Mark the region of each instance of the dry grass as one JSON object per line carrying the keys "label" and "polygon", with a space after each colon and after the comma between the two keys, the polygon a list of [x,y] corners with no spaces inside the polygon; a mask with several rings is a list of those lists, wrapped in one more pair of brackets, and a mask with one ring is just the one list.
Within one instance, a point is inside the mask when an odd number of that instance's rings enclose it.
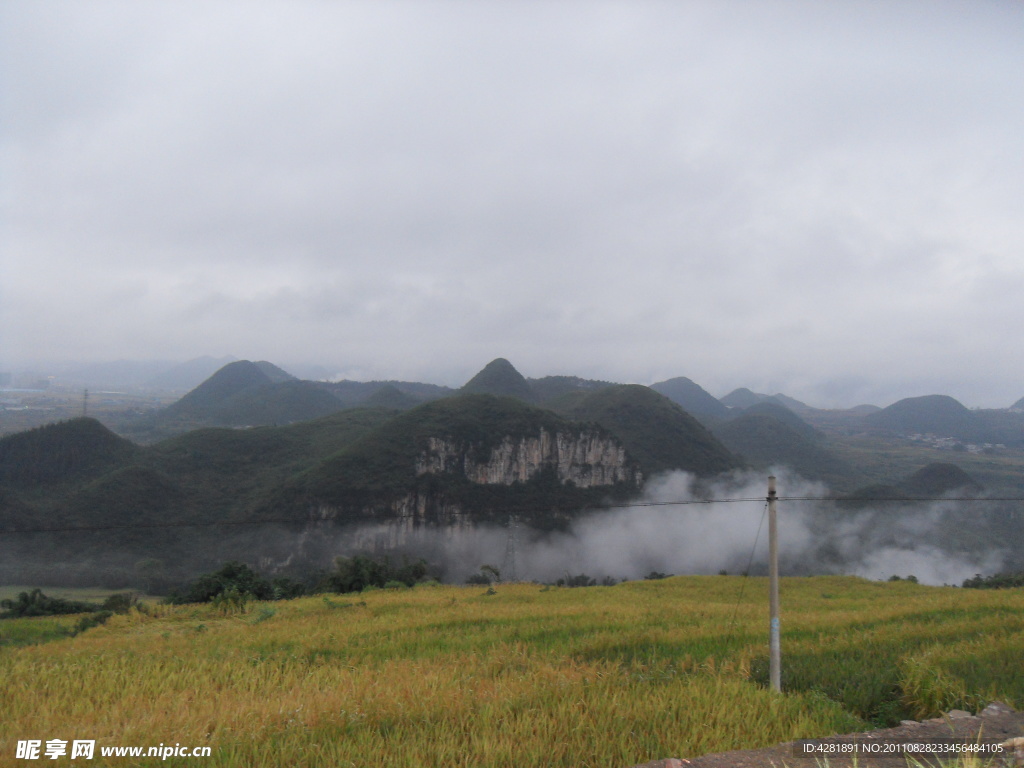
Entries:
{"label": "dry grass", "polygon": [[[12,764],[17,739],[96,738],[99,745],[209,744],[214,754],[203,765],[242,766],[317,765],[329,766],[624,766],[670,755],[685,756],[855,730],[864,724],[819,690],[774,695],[748,680],[765,649],[767,621],[763,581],[751,580],[738,607],[739,577],[688,577],[602,588],[544,590],[536,585],[504,585],[488,597],[475,587],[435,587],[254,605],[248,612],[225,616],[209,607],[160,607],[148,615],[132,612],[68,640],[0,651],[0,698],[4,703],[0,764]],[[1024,653],[1024,591],[988,592],[873,583],[848,578],[784,579],[783,651],[799,659],[838,650],[832,664],[851,664],[842,649],[901,648],[894,663],[912,669],[922,636],[930,642],[921,652],[941,668],[960,647],[981,658]],[[971,696],[1008,695],[997,668],[984,691],[967,691]],[[954,668],[942,669],[948,685],[964,683]],[[839,675],[863,672],[851,666]]]}

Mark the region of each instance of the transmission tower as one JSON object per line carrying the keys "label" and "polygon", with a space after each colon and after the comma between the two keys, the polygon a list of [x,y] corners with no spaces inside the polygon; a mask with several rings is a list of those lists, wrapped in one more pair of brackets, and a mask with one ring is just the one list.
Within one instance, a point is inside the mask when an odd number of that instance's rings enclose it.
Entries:
{"label": "transmission tower", "polygon": [[514,582],[518,581],[517,567],[516,563],[517,541],[518,518],[514,515],[510,515],[508,520],[507,531],[506,548],[501,568],[501,572],[504,576],[503,581],[510,582]]}
{"label": "transmission tower", "polygon": [[89,393],[87,388],[83,390],[83,394],[82,415],[84,419],[88,414],[87,410]]}

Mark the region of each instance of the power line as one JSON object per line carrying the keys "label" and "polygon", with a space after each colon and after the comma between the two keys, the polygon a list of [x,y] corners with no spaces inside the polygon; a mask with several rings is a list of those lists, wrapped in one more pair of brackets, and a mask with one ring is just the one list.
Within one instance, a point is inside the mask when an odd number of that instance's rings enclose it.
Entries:
{"label": "power line", "polygon": [[[96,526],[70,526],[0,529],[0,534],[67,533],[97,531],[201,527],[267,525],[303,525],[326,521],[294,518],[265,518],[256,520],[232,520],[120,524]],[[858,498],[827,496],[778,496],[777,501],[806,502],[810,501],[872,503],[885,501],[909,503],[934,502],[956,503],[1003,502],[1024,502],[1024,497],[902,497]],[[608,510],[676,506],[694,506],[738,503],[765,502],[765,497],[730,497],[724,498],[659,501],[645,501],[603,505],[587,509],[596,512]],[[550,512],[552,508],[514,508],[509,514],[520,516],[536,513]],[[1013,510],[1020,513],[1024,509]]]}

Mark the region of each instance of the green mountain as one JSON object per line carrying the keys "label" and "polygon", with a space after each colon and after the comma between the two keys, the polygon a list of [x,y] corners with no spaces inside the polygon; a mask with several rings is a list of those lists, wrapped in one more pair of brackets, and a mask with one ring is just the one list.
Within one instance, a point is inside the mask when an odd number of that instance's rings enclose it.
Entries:
{"label": "green mountain", "polygon": [[387,408],[398,410],[407,410],[422,403],[419,399],[402,391],[392,384],[385,384],[363,401],[363,407]]}
{"label": "green mountain", "polygon": [[561,515],[610,495],[621,497],[638,491],[639,467],[613,436],[599,426],[571,422],[549,411],[530,406],[514,398],[489,395],[461,395],[424,404],[398,416],[289,483],[270,506],[303,516],[311,509],[332,509],[336,519],[365,519],[367,509],[378,519],[404,515],[410,502],[425,520],[442,523],[462,509],[472,509],[473,521],[504,520],[512,509],[541,528],[551,526],[550,509],[560,509]]}
{"label": "green mountain", "polygon": [[595,391],[573,405],[568,413],[572,418],[600,424],[621,440],[627,451],[639,461],[646,474],[679,469],[704,477],[739,467],[740,462],[707,428],[670,399],[648,387],[639,385],[617,385]]}
{"label": "green mountain", "polygon": [[299,380],[267,361],[255,362],[245,360],[229,363],[180,399],[166,408],[135,423],[129,433],[140,441],[151,442],[190,430],[206,426],[252,426],[286,424],[313,419],[341,410],[345,405],[321,383]]}
{"label": "green mountain", "polygon": [[741,415],[764,415],[769,416],[783,423],[808,440],[817,440],[822,437],[817,430],[790,409],[774,399],[770,399],[752,405],[742,411]]}
{"label": "green mountain", "polygon": [[970,493],[977,493],[983,490],[982,485],[976,481],[966,472],[953,464],[936,462],[927,465],[906,478],[900,485],[909,495],[926,496],[938,496],[957,491],[966,491]]}
{"label": "green mountain", "polygon": [[503,358],[499,358],[490,362],[464,385],[460,391],[465,394],[487,394],[512,397],[531,403],[537,402],[538,397],[528,382],[512,365],[509,361]]}
{"label": "green mountain", "polygon": [[120,464],[134,459],[139,451],[133,443],[116,435],[94,419],[84,417],[56,423],[0,438],[0,483],[12,489],[32,489],[35,494],[46,484],[62,485],[71,484],[96,476]]}
{"label": "green mountain", "polygon": [[952,397],[943,394],[903,399],[877,412],[868,414],[864,418],[864,423],[871,428],[882,431],[901,434],[929,434],[954,438],[967,441],[985,441],[987,435],[982,423],[973,413]]}
{"label": "green mountain", "polygon": [[667,397],[703,423],[710,424],[722,421],[729,417],[729,408],[687,377],[677,377],[651,385],[651,389]]}
{"label": "green mountain", "polygon": [[949,463],[933,462],[894,483],[869,485],[858,489],[850,494],[850,498],[862,501],[866,503],[875,500],[895,501],[916,498],[928,498],[959,494],[973,495],[980,493],[984,490],[983,486],[961,468]]}
{"label": "green mountain", "polygon": [[614,385],[612,382],[585,379],[574,376],[557,375],[527,380],[530,387],[541,404],[559,401],[581,393],[585,394],[592,391]]}
{"label": "green mountain", "polygon": [[768,402],[777,404],[797,413],[816,410],[804,403],[781,393],[770,395],[754,392],[746,388],[739,388],[720,399],[722,403],[732,408],[746,409],[759,403]]}
{"label": "green mountain", "polygon": [[735,408],[744,409],[763,401],[769,397],[766,395],[755,393],[747,388],[739,388],[720,398],[720,400],[723,404],[731,408]]}
{"label": "green mountain", "polygon": [[291,381],[295,381],[296,377],[288,373],[279,367],[267,361],[260,361],[255,363],[259,370],[264,373],[271,382],[275,383],[279,383]]}
{"label": "green mountain", "polygon": [[264,370],[257,364],[247,360],[243,360],[230,363],[220,369],[198,386],[163,411],[163,419],[176,418],[195,419],[199,420],[212,417],[224,401],[245,391],[274,383]]}
{"label": "green mountain", "polygon": [[417,404],[452,395],[455,391],[444,386],[415,382],[393,381],[382,381],[360,382],[344,380],[335,382],[319,382],[321,386],[341,401],[344,407],[359,407],[371,405],[370,400],[379,390],[392,388],[409,397]]}
{"label": "green mountain", "polygon": [[[821,440],[817,439],[812,428],[782,406],[772,405],[768,412],[759,412],[768,403],[760,403],[738,417],[714,427],[714,434],[730,450],[757,467],[768,468],[774,465],[785,465],[805,478],[827,482],[831,487],[841,490],[851,487],[858,477],[856,471],[836,456]],[[775,408],[787,412],[803,426],[794,426],[788,417],[780,419],[775,414]]]}
{"label": "green mountain", "polygon": [[317,383],[293,379],[245,389],[223,400],[207,412],[210,423],[236,426],[287,424],[321,417],[341,410],[343,406],[337,399]]}

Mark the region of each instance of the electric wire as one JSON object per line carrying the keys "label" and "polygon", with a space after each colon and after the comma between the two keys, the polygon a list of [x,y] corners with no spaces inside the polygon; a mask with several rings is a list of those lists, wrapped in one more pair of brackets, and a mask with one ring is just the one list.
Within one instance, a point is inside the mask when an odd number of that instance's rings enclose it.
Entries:
{"label": "electric wire", "polygon": [[[263,518],[251,520],[186,521],[100,525],[60,526],[21,528],[0,528],[0,534],[72,533],[77,532],[148,529],[194,528],[224,526],[279,525],[307,525],[320,522],[331,522],[325,519],[302,519],[294,518]],[[1024,502],[1024,497],[880,497],[866,498],[827,496],[776,496],[779,502],[826,502],[872,504],[879,502],[920,503],[928,502],[959,503],[1006,502]],[[737,497],[659,501],[641,501],[588,507],[589,511],[598,512],[609,510],[677,506],[705,506],[717,504],[748,503],[765,501],[765,497]],[[525,516],[550,512],[553,508],[513,508],[511,514]],[[1023,512],[1023,508],[1009,511]]]}

